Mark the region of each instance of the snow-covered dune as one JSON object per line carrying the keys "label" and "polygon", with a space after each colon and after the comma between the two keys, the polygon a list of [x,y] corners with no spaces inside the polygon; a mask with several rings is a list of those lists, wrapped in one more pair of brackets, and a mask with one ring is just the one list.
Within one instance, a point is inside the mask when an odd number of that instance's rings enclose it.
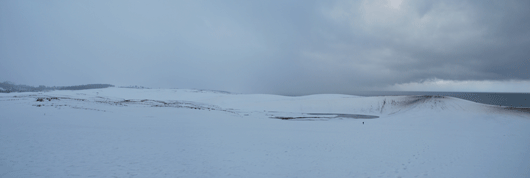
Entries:
{"label": "snow-covered dune", "polygon": [[486,105],[451,97],[421,96],[392,96],[366,97],[329,94],[294,97],[260,94],[234,94],[212,91],[181,89],[146,89],[109,88],[103,89],[33,93],[0,93],[0,177],[530,177],[530,114],[502,107]]}
{"label": "snow-covered dune", "polygon": [[126,100],[135,101],[148,100],[152,101],[177,102],[193,102],[198,104],[213,105],[227,109],[234,109],[244,111],[273,111],[311,113],[319,112],[330,113],[347,113],[389,115],[410,110],[425,111],[459,111],[472,110],[473,112],[480,111],[494,111],[503,110],[502,107],[498,107],[490,106],[452,97],[428,96],[391,96],[363,97],[350,95],[330,94],[325,94],[302,96],[295,97],[264,94],[235,94],[212,92],[200,90],[178,89],[138,89],[116,88],[110,88],[101,90],[71,91],[58,91],[43,93],[39,95],[32,94],[32,98],[50,96],[67,98],[71,100],[82,99],[88,102],[105,100],[111,102],[122,102]]}

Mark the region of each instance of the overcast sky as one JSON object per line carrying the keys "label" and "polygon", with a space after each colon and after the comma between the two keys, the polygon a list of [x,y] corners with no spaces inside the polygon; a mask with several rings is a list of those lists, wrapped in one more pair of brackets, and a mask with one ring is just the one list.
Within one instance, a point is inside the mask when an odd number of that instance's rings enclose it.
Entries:
{"label": "overcast sky", "polygon": [[11,81],[19,84],[56,86],[95,83],[107,83],[117,85],[142,85],[147,87],[212,89],[246,93],[302,94],[319,93],[347,93],[360,90],[400,90],[530,92],[530,1],[447,0],[433,1],[402,0],[338,1],[281,0],[275,1],[199,1],[133,1],[91,0],[81,1],[1,0],[0,5],[0,81]]}

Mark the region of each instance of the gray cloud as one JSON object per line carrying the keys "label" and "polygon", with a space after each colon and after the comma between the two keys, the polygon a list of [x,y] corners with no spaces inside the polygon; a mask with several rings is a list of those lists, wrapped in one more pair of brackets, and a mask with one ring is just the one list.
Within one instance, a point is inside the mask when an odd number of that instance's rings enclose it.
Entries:
{"label": "gray cloud", "polygon": [[529,52],[530,46],[530,3],[526,1],[427,1],[404,0],[397,5],[388,1],[338,1],[134,1],[0,1],[0,81],[8,80],[20,83],[36,85],[70,85],[90,83],[110,83],[118,85],[142,85],[158,87],[200,88],[226,90],[238,92],[292,94],[325,93],[346,93],[356,90],[381,89],[395,84],[415,82],[434,78],[459,81],[464,80],[530,80],[530,75],[526,69],[530,66]]}

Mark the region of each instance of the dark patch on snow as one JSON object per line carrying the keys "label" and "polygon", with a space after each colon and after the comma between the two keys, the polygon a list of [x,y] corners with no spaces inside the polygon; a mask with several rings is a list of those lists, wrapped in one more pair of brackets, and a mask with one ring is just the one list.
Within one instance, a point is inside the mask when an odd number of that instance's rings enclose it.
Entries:
{"label": "dark patch on snow", "polygon": [[369,115],[353,114],[349,114],[331,113],[309,113],[309,115],[336,115],[335,118],[345,118],[362,119],[372,119],[379,118],[379,116]]}
{"label": "dark patch on snow", "polygon": [[307,115],[312,115],[310,116],[288,117],[284,116],[276,116],[271,118],[286,120],[326,120],[339,118],[352,119],[372,119],[379,118],[379,116],[370,115],[352,114],[331,113],[330,113],[307,113]]}
{"label": "dark patch on snow", "polygon": [[445,96],[429,95],[422,95],[418,96],[409,96],[408,95],[407,100],[403,101],[396,101],[392,100],[391,104],[394,105],[408,106],[419,103],[424,103],[429,100],[434,99],[440,99],[445,98]]}
{"label": "dark patch on snow", "polygon": [[505,109],[513,111],[518,111],[523,112],[530,113],[530,108],[524,107],[506,107]]}
{"label": "dark patch on snow", "polygon": [[57,97],[51,97],[47,98],[37,98],[37,100],[35,101],[42,102],[46,100],[50,101],[55,100],[59,100],[59,98]]}

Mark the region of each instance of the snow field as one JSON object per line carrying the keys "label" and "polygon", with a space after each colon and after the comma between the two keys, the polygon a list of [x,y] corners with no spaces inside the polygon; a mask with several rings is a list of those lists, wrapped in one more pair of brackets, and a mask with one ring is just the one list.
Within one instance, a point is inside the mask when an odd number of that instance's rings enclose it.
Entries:
{"label": "snow field", "polygon": [[[36,93],[12,93],[0,95],[0,177],[530,177],[530,118],[527,114],[506,111],[454,98],[429,99],[407,105],[387,104],[384,109],[376,109],[384,101],[411,101],[403,97],[362,97],[335,95],[288,97],[269,95],[243,95],[196,92],[192,90],[170,90],[109,88],[109,89]],[[378,115],[379,119],[334,119],[326,121],[298,121],[271,119],[271,114],[299,114],[305,112],[347,113]],[[186,101],[197,103],[192,107],[155,107],[140,101],[144,99],[169,102]],[[37,97],[70,97],[37,103]],[[218,110],[203,109],[218,105]],[[117,102],[124,100],[140,100],[137,102]]]}

